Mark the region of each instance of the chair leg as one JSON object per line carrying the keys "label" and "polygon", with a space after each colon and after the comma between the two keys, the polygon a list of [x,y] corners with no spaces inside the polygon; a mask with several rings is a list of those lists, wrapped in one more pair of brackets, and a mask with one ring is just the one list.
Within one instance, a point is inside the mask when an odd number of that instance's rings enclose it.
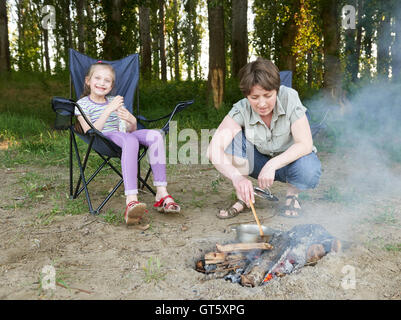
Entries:
{"label": "chair leg", "polygon": [[70,128],[69,147],[69,169],[70,187],[69,185],[70,191],[70,199],[74,198],[73,197],[73,154],[72,156],[73,150],[73,146],[72,139],[73,133],[72,128]]}
{"label": "chair leg", "polygon": [[[86,197],[90,212],[92,213],[96,212],[93,209],[90,198],[89,192],[87,186],[86,180],[84,174],[84,169],[82,165],[80,157],[79,152],[75,138],[75,136],[73,136],[73,144],[77,159],[78,164],[80,171],[80,180],[82,179],[82,181],[85,192]],[[90,148],[92,146],[93,140],[92,140],[90,144]],[[79,182],[80,185],[80,181]]]}

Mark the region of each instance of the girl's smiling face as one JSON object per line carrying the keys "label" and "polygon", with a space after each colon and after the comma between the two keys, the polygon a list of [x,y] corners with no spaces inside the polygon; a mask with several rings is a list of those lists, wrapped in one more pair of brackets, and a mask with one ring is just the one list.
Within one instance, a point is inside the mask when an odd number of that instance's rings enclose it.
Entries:
{"label": "girl's smiling face", "polygon": [[90,77],[87,77],[85,80],[86,85],[90,88],[90,94],[91,98],[102,98],[106,96],[112,90],[114,83],[114,74],[109,68],[101,66],[97,66]]}
{"label": "girl's smiling face", "polygon": [[252,87],[250,94],[247,97],[253,110],[257,113],[262,117],[268,116],[273,110],[275,106],[276,102],[277,95],[277,91],[275,90],[268,91],[258,85]]}

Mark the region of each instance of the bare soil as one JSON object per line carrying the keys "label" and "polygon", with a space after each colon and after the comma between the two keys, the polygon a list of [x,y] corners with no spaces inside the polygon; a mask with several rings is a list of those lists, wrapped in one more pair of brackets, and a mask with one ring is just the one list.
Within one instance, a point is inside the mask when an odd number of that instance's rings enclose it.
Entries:
{"label": "bare soil", "polygon": [[[272,280],[265,286],[249,288],[220,279],[205,279],[204,275],[194,270],[196,260],[218,243],[228,242],[236,238],[232,227],[241,223],[253,223],[252,213],[248,212],[228,220],[217,219],[215,214],[219,208],[227,207],[233,200],[233,186],[210,165],[178,165],[168,167],[169,191],[182,205],[182,212],[177,215],[164,215],[152,210],[153,197],[149,192],[139,195],[149,206],[148,222],[150,227],[146,230],[126,226],[120,219],[125,205],[122,186],[98,217],[86,212],[84,194],[75,200],[67,199],[68,175],[65,167],[1,167],[0,178],[2,182],[0,204],[0,299],[262,299],[401,299],[401,201],[399,197],[399,185],[390,185],[385,189],[386,181],[382,181],[371,191],[350,186],[343,164],[351,155],[319,153],[324,170],[318,187],[301,195],[304,214],[300,219],[289,219],[278,215],[285,198],[285,185],[276,181],[271,189],[281,202],[264,202],[257,199],[256,210],[262,223],[275,229],[287,230],[298,224],[313,223],[321,224],[333,235],[350,244],[348,248],[337,254],[331,253],[322,258],[316,265],[302,268],[299,272]],[[56,289],[44,289],[41,285],[43,267],[49,265],[55,267],[57,284]],[[95,204],[109,187],[113,176],[110,172],[110,177],[94,183],[92,189]],[[29,194],[23,182],[26,177],[31,177],[31,186],[36,184],[36,189]],[[81,213],[72,215],[67,209],[70,202],[77,203]],[[401,166],[393,166],[388,170],[400,181]],[[103,217],[117,215],[117,222],[113,223]],[[361,164],[355,161],[354,167],[357,171]],[[362,178],[370,173],[361,171]],[[354,287],[347,277],[355,280]]]}

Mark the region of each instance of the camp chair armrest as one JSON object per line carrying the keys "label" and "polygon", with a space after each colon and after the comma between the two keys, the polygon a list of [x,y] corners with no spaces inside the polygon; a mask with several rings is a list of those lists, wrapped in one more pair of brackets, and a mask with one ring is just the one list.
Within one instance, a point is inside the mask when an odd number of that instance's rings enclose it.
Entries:
{"label": "camp chair armrest", "polygon": [[75,108],[77,108],[83,117],[85,121],[91,129],[89,130],[93,130],[99,132],[93,125],[89,120],[86,115],[83,111],[79,104],[74,101],[74,100],[61,97],[53,97],[52,100],[52,107],[55,112],[65,116],[68,116],[73,117],[75,114]]}
{"label": "camp chair armrest", "polygon": [[186,108],[190,105],[194,103],[194,100],[187,100],[189,101],[184,101],[180,102],[175,106],[174,110],[170,113],[168,121],[165,124],[162,129],[166,134],[169,130],[169,126],[170,122],[177,113],[180,112]]}
{"label": "camp chair armrest", "polygon": [[[159,118],[155,119],[148,119],[145,117],[141,115],[136,116],[140,121],[149,122],[149,123],[154,122],[168,118],[171,118],[177,113],[181,111],[187,107],[188,106],[194,103],[194,100],[189,100],[187,101],[183,101],[178,103],[173,110],[173,111]],[[172,119],[168,120],[170,121]]]}

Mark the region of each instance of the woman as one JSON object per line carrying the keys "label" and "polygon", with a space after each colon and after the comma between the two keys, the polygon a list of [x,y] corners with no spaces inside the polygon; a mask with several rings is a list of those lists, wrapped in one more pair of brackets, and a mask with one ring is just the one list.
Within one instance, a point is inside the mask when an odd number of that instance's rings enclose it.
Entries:
{"label": "woman", "polygon": [[218,171],[231,180],[235,188],[238,200],[226,210],[219,210],[217,217],[223,219],[234,217],[249,206],[250,201],[254,202],[253,186],[248,176],[258,179],[259,188],[269,188],[277,180],[288,184],[286,203],[282,214],[286,217],[298,217],[301,213],[301,207],[298,198],[299,191],[317,187],[321,172],[321,165],[316,153],[306,112],[306,108],[302,105],[297,92],[293,89],[280,85],[280,76],[278,68],[270,61],[259,57],[257,60],[249,63],[240,70],[240,89],[245,98],[236,103],[221,123],[212,139],[208,149],[208,157]]}

